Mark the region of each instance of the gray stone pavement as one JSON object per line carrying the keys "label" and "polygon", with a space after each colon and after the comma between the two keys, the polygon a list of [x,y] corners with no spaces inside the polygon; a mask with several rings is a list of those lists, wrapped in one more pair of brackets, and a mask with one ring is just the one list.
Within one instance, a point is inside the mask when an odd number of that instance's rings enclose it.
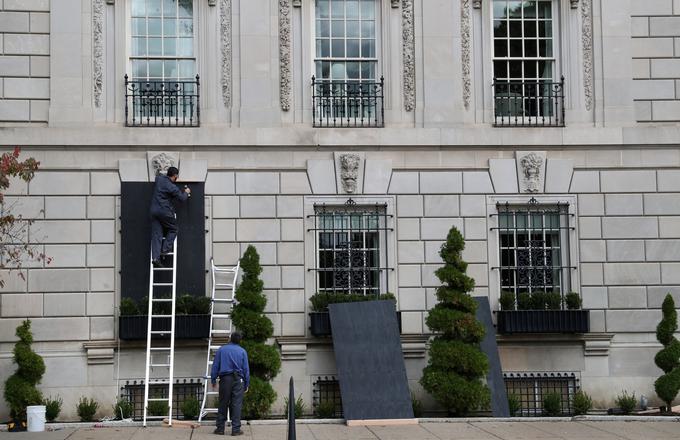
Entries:
{"label": "gray stone pavement", "polygon": [[[663,440],[680,439],[680,421],[584,421],[483,421],[427,422],[409,426],[390,426],[348,427],[341,424],[303,423],[297,424],[297,440],[304,440],[576,440]],[[144,428],[138,427],[72,428],[42,433],[14,433],[0,432],[0,439],[33,440],[215,440],[222,438],[212,434],[213,426],[204,426],[196,429],[153,427]],[[286,440],[286,424],[257,424],[243,426],[245,435],[238,438],[244,440]]]}

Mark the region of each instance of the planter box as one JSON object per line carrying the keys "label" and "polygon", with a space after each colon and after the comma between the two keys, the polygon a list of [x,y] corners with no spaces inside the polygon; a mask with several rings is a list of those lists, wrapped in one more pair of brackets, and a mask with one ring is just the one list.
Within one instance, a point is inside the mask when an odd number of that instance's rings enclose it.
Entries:
{"label": "planter box", "polygon": [[589,332],[589,310],[528,310],[524,311],[497,311],[497,332],[505,334],[518,333],[585,333]]}
{"label": "planter box", "polygon": [[[309,312],[310,320],[310,330],[312,335],[318,337],[327,337],[332,335],[329,312]],[[400,334],[402,330],[401,312],[397,310],[397,320]]]}
{"label": "planter box", "polygon": [[[175,339],[195,339],[208,338],[210,330],[210,315],[176,315],[175,320]],[[119,338],[122,340],[146,340],[147,336],[147,315],[140,315],[138,316],[119,316]],[[171,322],[171,318],[156,318],[154,321],[154,330],[165,330],[170,331]],[[170,335],[153,335],[153,339],[167,339]]]}

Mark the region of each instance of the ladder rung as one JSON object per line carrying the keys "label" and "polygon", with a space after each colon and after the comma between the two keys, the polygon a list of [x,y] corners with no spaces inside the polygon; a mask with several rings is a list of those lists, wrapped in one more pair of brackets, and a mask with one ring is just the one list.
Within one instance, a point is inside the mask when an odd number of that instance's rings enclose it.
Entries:
{"label": "ladder rung", "polygon": [[170,367],[170,364],[149,364],[150,367]]}
{"label": "ladder rung", "polygon": [[232,283],[215,283],[215,287],[233,287],[234,284]]}
{"label": "ladder rung", "polygon": [[231,315],[229,314],[214,314],[212,315],[213,319],[227,319],[231,318]]}
{"label": "ladder rung", "polygon": [[169,334],[172,332],[168,331],[153,331],[152,329],[151,334]]}
{"label": "ladder rung", "polygon": [[170,318],[174,315],[151,315],[152,320],[154,318]]}
{"label": "ladder rung", "polygon": [[210,413],[215,412],[215,413],[218,412],[218,408],[204,408],[203,411],[205,413],[212,412]]}
{"label": "ladder rung", "polygon": [[146,400],[151,401],[168,401],[171,399],[167,398],[149,398]]}
{"label": "ladder rung", "polygon": [[169,347],[150,347],[149,350],[154,351],[171,350],[171,348]]}
{"label": "ladder rung", "polygon": [[152,283],[153,286],[171,286],[174,284],[172,283]]}
{"label": "ladder rung", "polygon": [[169,417],[166,415],[160,416],[146,415],[146,419],[166,419]]}
{"label": "ladder rung", "polygon": [[171,302],[174,300],[171,298],[152,298],[152,301],[155,302]]}
{"label": "ladder rung", "polygon": [[226,334],[228,334],[232,332],[229,330],[220,330],[215,329],[211,330],[211,333]]}
{"label": "ladder rung", "polygon": [[225,299],[215,298],[211,300],[214,302],[229,303],[233,302],[233,299]]}
{"label": "ladder rung", "polygon": [[210,350],[214,349],[216,350],[220,348],[222,346],[218,345],[213,345],[209,346],[209,349],[212,349]]}
{"label": "ladder rung", "polygon": [[154,267],[153,271],[172,271],[173,269],[174,268],[168,267]]}
{"label": "ladder rung", "polygon": [[220,393],[217,391],[209,391],[205,394],[212,395],[216,395]]}

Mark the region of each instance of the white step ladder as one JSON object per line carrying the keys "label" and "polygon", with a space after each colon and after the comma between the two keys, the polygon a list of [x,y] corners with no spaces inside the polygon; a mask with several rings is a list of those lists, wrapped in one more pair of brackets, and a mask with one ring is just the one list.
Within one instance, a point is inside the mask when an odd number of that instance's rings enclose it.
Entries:
{"label": "white step ladder", "polygon": [[[175,238],[173,252],[164,255],[172,256],[172,267],[155,268],[150,260],[147,336],[145,377],[144,388],[143,427],[147,426],[147,420],[152,419],[161,420],[167,418],[170,426],[172,425],[174,364],[175,311],[176,299],[176,277],[178,242]],[[149,403],[154,401],[167,402],[168,410],[168,415],[148,415]],[[149,385],[161,385],[167,387],[167,397],[149,397]],[[159,305],[165,303],[171,303],[170,314],[153,313],[155,304]],[[171,271],[171,283],[161,276],[164,282],[156,282],[157,276]],[[158,330],[159,324],[170,319],[170,330]],[[155,374],[156,377],[150,377],[151,371],[155,368],[160,369],[162,374]],[[164,338],[154,339],[153,335],[169,335],[169,340]],[[165,359],[157,359],[165,354]]]}
{"label": "white step ladder", "polygon": [[[230,336],[232,331],[231,314],[231,307],[234,302],[234,297],[240,266],[240,262],[235,266],[230,268],[216,267],[211,257],[211,274],[212,286],[211,293],[210,332],[208,340],[208,346],[206,364],[206,372],[204,378],[204,390],[201,408],[198,421],[200,422],[209,413],[217,413],[219,408],[213,407],[207,407],[209,396],[218,396],[220,392],[212,390],[211,383],[211,372],[214,356],[220,345],[213,344],[213,338]],[[218,309],[228,309],[228,311],[224,310],[216,310],[216,305]],[[216,326],[216,322],[224,324]]]}

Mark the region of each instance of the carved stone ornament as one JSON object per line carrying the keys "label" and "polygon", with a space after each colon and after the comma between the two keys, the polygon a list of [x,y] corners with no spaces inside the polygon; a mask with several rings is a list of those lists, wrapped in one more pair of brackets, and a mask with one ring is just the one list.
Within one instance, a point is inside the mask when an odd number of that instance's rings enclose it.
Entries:
{"label": "carved stone ornament", "polygon": [[572,10],[573,9],[577,9],[578,7],[579,0],[570,0]]}
{"label": "carved stone ornament", "polygon": [[292,0],[292,3],[293,7],[301,7],[302,5],[302,0]]}
{"label": "carved stone ornament", "polygon": [[413,0],[402,0],[402,36],[403,66],[403,91],[404,107],[406,111],[412,111],[415,107],[415,46],[414,23],[414,9]]}
{"label": "carved stone ornament", "polygon": [[518,173],[520,180],[520,192],[534,193],[543,192],[543,187],[545,171],[545,154],[538,152],[532,152],[528,153],[518,153]]}
{"label": "carved stone ornament", "polygon": [[216,0],[208,0],[208,5],[212,7],[216,6]]}
{"label": "carved stone ornament", "polygon": [[290,109],[291,101],[291,84],[292,80],[291,63],[291,13],[290,0],[279,0],[279,63],[280,85],[280,104],[282,110],[287,111]]}
{"label": "carved stone ornament", "polygon": [[482,5],[482,0],[472,0],[472,7],[475,9],[481,9]]}
{"label": "carved stone ornament", "polygon": [[470,0],[461,0],[461,58],[463,94],[464,107],[468,110],[471,100],[471,33]]}
{"label": "carved stone ornament", "polygon": [[100,108],[102,104],[103,76],[104,52],[104,37],[103,33],[104,21],[104,0],[94,0],[92,4],[93,48],[93,87],[94,103],[96,108]]}
{"label": "carved stone ornament", "polygon": [[223,102],[225,107],[231,107],[232,101],[232,5],[231,0],[220,0],[220,36],[221,58],[221,81]]}
{"label": "carved stone ornament", "polygon": [[581,0],[582,38],[583,65],[584,73],[584,84],[585,106],[589,112],[592,108],[594,91],[593,87],[593,43],[592,30],[593,26],[592,17],[591,0]]}
{"label": "carved stone ornament", "polygon": [[165,153],[156,154],[150,158],[150,162],[152,173],[153,178],[159,175],[166,174],[169,167],[177,166],[177,158],[173,155],[169,153]]}
{"label": "carved stone ornament", "polygon": [[340,164],[342,188],[345,193],[354,194],[357,189],[357,183],[361,159],[359,155],[353,154],[342,154],[340,157]]}
{"label": "carved stone ornament", "polygon": [[391,0],[391,7],[394,8],[399,8],[400,2],[400,0]]}

